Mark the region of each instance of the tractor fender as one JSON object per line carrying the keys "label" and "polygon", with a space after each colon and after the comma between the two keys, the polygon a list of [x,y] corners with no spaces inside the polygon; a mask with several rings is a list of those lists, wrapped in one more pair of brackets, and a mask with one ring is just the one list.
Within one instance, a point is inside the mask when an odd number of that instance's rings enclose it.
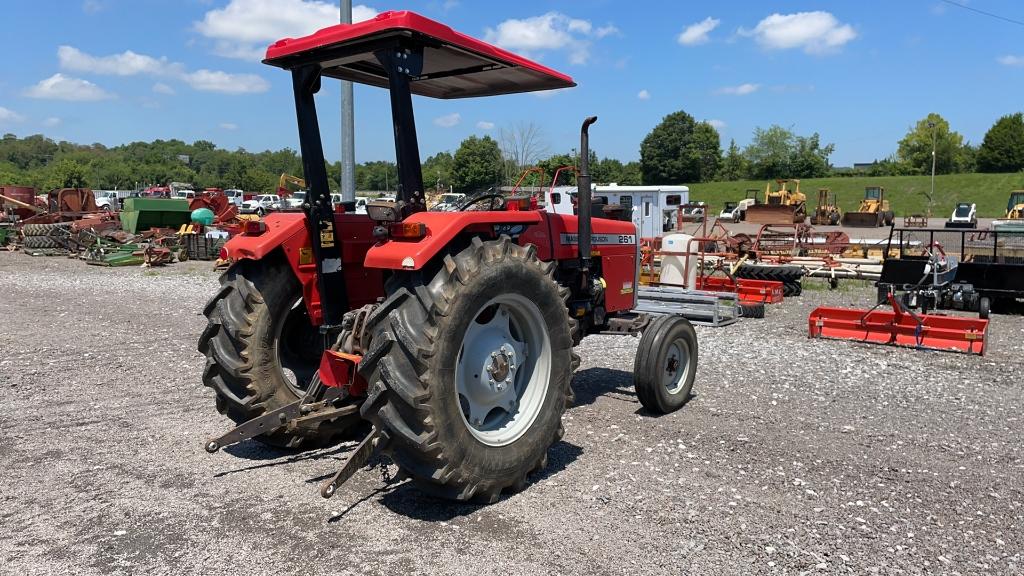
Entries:
{"label": "tractor fender", "polygon": [[426,236],[417,240],[392,239],[375,244],[366,254],[364,266],[368,268],[403,270],[419,270],[450,244],[457,235],[465,231],[486,232],[492,235],[508,234],[512,235],[520,233],[530,226],[541,223],[542,217],[538,211],[468,211],[466,212],[419,212],[406,217],[403,223],[423,223],[426,227]]}
{"label": "tractor fender", "polygon": [[312,253],[311,242],[303,213],[271,213],[265,217],[266,231],[259,235],[238,234],[223,245],[230,261],[249,260],[261,260],[273,254],[278,249],[303,287],[303,298],[314,326],[322,322],[322,311],[318,286],[316,281],[316,268]]}
{"label": "tractor fender", "polygon": [[304,213],[272,213],[263,218],[267,230],[259,235],[248,235],[244,234],[236,235],[226,243],[224,247],[229,258],[235,261],[243,259],[259,260],[266,256],[275,249],[290,241],[294,242],[294,237],[300,235],[304,238],[302,243],[309,244]]}

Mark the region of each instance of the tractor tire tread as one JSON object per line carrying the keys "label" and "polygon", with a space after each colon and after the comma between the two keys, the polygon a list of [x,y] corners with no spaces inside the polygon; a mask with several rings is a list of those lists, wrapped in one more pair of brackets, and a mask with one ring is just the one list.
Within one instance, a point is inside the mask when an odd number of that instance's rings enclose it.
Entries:
{"label": "tractor tire tread", "polygon": [[[204,305],[203,313],[209,321],[199,339],[197,349],[207,358],[202,378],[204,385],[215,391],[217,410],[239,424],[298,399],[291,391],[283,392],[280,384],[268,374],[267,358],[272,344],[260,333],[261,323],[268,322],[271,312],[264,291],[276,291],[283,294],[296,290],[294,276],[282,268],[288,265],[274,253],[260,261],[242,261],[233,265],[220,276],[221,289]],[[337,436],[325,425],[323,435],[297,435],[278,431],[258,436],[257,440],[268,445],[281,448],[313,447],[327,444]]]}
{"label": "tractor tire tread", "polygon": [[[544,467],[547,462],[547,451],[563,434],[560,416],[572,401],[570,380],[579,358],[573,354],[565,364],[565,376],[552,375],[552,383],[565,383],[557,428],[544,442],[540,455],[520,468],[521,472],[506,478],[482,477],[466,460],[450,453],[457,447],[448,445],[439,432],[447,419],[435,405],[431,383],[437,380],[431,360],[439,351],[441,325],[451,313],[458,294],[477,276],[480,269],[511,259],[519,261],[540,274],[550,283],[563,303],[568,301],[570,291],[554,282],[554,265],[540,261],[533,246],[523,247],[512,243],[506,235],[487,243],[474,237],[469,247],[454,255],[444,255],[440,268],[431,280],[416,274],[396,274],[389,279],[386,288],[387,298],[367,319],[367,328],[373,335],[368,349],[359,364],[359,371],[369,384],[368,395],[360,410],[362,416],[390,440],[384,451],[425,493],[449,499],[494,502],[504,492],[521,491],[529,474]],[[571,351],[578,338],[578,326],[565,309],[567,334],[563,341],[551,340],[552,349]]]}

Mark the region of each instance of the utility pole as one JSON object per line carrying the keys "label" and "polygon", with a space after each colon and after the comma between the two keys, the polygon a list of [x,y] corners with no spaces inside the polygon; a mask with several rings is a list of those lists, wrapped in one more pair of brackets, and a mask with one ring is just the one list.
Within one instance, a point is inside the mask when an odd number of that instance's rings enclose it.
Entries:
{"label": "utility pole", "polygon": [[929,120],[928,125],[932,132],[933,145],[932,156],[931,185],[931,194],[929,200],[929,207],[928,216],[930,219],[931,213],[931,209],[935,196],[935,183],[936,161],[936,130],[935,132],[936,123]]}
{"label": "utility pole", "polygon": [[[341,151],[340,190],[343,201],[355,201],[354,122],[353,91],[353,84],[349,81],[342,81],[341,110]],[[342,24],[352,24],[352,0],[341,0],[340,7],[340,20]]]}

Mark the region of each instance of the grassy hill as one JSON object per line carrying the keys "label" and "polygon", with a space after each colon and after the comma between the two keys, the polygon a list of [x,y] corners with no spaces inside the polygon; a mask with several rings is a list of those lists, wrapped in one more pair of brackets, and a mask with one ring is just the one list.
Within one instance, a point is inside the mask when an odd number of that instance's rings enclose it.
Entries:
{"label": "grassy hill", "polygon": [[[855,210],[863,196],[865,186],[883,186],[886,190],[886,197],[898,217],[913,213],[924,213],[927,208],[927,199],[920,193],[930,191],[930,176],[899,176],[895,177],[850,177],[809,179],[801,180],[801,191],[808,197],[808,212],[812,211],[817,202],[817,189],[824,187],[831,188],[837,195],[839,206],[844,211]],[[936,198],[932,213],[933,217],[948,217],[956,203],[961,201],[976,203],[979,217],[1000,217],[1004,215],[1009,192],[1015,189],[1024,189],[1024,173],[1004,174],[957,174],[936,176],[935,181]],[[734,201],[743,199],[746,188],[757,188],[763,193],[767,181],[739,181],[694,184],[689,186],[691,201],[707,201],[717,212],[728,199]]]}

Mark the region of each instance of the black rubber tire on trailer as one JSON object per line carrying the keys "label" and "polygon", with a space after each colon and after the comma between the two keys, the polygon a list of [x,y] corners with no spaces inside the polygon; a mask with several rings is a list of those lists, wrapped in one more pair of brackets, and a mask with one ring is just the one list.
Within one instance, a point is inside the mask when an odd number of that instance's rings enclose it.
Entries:
{"label": "black rubber tire on trailer", "polygon": [[991,312],[991,300],[987,297],[984,296],[979,299],[979,307],[978,314],[980,319],[989,319]]}
{"label": "black rubber tire on trailer", "polygon": [[734,275],[737,277],[750,279],[779,281],[784,283],[798,281],[804,274],[803,269],[797,266],[777,266],[757,264],[744,264],[737,269]]}
{"label": "black rubber tire on trailer", "polygon": [[802,282],[798,280],[793,281],[784,282],[782,287],[783,289],[783,297],[796,297],[802,295]]}
{"label": "black rubber tire on trailer", "polygon": [[[524,487],[529,474],[546,466],[548,449],[563,435],[561,417],[570,401],[570,381],[576,360],[572,351],[576,322],[569,317],[566,303],[570,292],[553,281],[556,264],[539,261],[534,246],[520,247],[505,237],[485,242],[476,238],[459,254],[444,256],[439,270],[430,277],[419,273],[395,274],[386,284],[387,299],[366,320],[371,336],[369,348],[360,363],[360,373],[370,386],[360,414],[391,439],[383,451],[425,492],[449,499],[494,502],[506,488],[516,492]],[[497,404],[476,407],[483,415],[474,414],[474,402],[483,385],[475,367],[492,367],[488,354],[492,340],[491,326],[501,313],[514,341],[536,351],[527,355],[513,376],[511,410]],[[502,356],[511,367],[518,356]]]}
{"label": "black rubber tire on trailer", "polygon": [[744,318],[761,319],[765,318],[765,304],[761,302],[753,302],[749,303],[740,303],[739,307],[740,311],[740,316]]}
{"label": "black rubber tire on trailer", "polygon": [[[216,408],[236,423],[241,423],[297,400],[318,367],[322,345],[317,329],[313,327],[301,299],[303,290],[281,254],[276,252],[259,261],[243,260],[230,267],[220,278],[221,288],[203,309],[209,323],[199,339],[198,350],[207,357],[202,383],[216,391]],[[321,426],[318,436],[290,434],[280,431],[256,437],[260,442],[277,447],[308,447],[328,444],[343,432],[328,425]]]}
{"label": "black rubber tire on trailer", "polygon": [[26,236],[23,241],[23,247],[27,249],[46,249],[59,248],[60,246],[54,237],[46,236],[40,236],[34,235],[32,236]]}
{"label": "black rubber tire on trailer", "polygon": [[698,352],[696,333],[689,321],[679,316],[667,315],[655,318],[645,330],[639,344],[634,364],[634,383],[638,397],[644,408],[653,413],[666,414],[678,410],[689,400],[697,368]]}
{"label": "black rubber tire on trailer", "polygon": [[46,233],[41,224],[25,224],[22,228],[22,233],[25,237],[45,235]]}

